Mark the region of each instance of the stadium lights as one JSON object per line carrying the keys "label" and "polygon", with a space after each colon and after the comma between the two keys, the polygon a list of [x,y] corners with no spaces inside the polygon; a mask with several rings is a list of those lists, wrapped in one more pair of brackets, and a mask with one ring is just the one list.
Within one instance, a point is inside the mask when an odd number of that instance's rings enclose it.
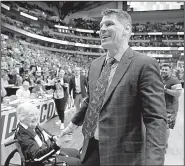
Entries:
{"label": "stadium lights", "polygon": [[96,48],[101,48],[101,45],[92,45],[79,43],[75,43],[74,45],[79,47],[83,47]]}
{"label": "stadium lights", "polygon": [[89,30],[81,29],[76,28],[76,31],[81,32],[94,33],[94,31],[93,30]]}
{"label": "stadium lights", "polygon": [[148,32],[148,35],[162,35],[162,32]]}
{"label": "stadium lights", "polygon": [[38,18],[27,14],[22,12],[20,12],[20,16],[21,15],[25,17],[29,18],[33,20],[36,20],[37,22]]}
{"label": "stadium lights", "polygon": [[184,32],[177,32],[177,35],[184,35]]}
{"label": "stadium lights", "polygon": [[184,47],[179,47],[178,49],[179,51],[183,51],[184,49]]}
{"label": "stadium lights", "polygon": [[158,57],[159,58],[172,58],[172,55],[170,54],[155,54],[147,53],[148,56],[156,58]]}
{"label": "stadium lights", "polygon": [[10,10],[10,7],[2,3],[1,2],[1,7],[2,7],[7,10]]}
{"label": "stadium lights", "polygon": [[155,51],[158,50],[165,51],[176,50],[180,50],[178,51],[184,50],[184,47],[130,47],[134,50],[151,50],[149,51],[153,50]]}
{"label": "stadium lights", "polygon": [[54,26],[54,27],[59,28],[65,29],[69,29],[69,28],[65,26],[55,25]]}
{"label": "stadium lights", "polygon": [[84,47],[89,47],[89,44],[87,44],[75,43],[75,46]]}

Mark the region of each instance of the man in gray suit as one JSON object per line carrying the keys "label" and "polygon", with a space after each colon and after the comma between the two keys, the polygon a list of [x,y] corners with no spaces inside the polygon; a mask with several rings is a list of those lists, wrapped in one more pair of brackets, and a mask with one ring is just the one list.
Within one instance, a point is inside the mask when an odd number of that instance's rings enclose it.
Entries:
{"label": "man in gray suit", "polygon": [[106,166],[151,165],[163,165],[164,163],[165,142],[166,130],[166,115],[164,95],[164,89],[160,73],[158,64],[156,60],[148,56],[132,50],[129,46],[128,43],[132,30],[132,23],[130,15],[126,12],[116,9],[107,9],[102,12],[103,17],[100,24],[100,31],[101,45],[103,48],[108,50],[107,54],[96,59],[92,63],[89,70],[88,81],[88,98],[84,101],[80,110],[73,118],[70,123],[60,136],[73,131],[75,128],[83,124],[82,131],[84,136],[84,140],[82,149],[81,160],[84,166]]}

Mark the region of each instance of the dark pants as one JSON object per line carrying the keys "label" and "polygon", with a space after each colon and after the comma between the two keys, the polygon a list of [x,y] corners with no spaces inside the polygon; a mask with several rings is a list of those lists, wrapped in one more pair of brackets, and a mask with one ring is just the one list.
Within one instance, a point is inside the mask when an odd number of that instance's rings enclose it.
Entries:
{"label": "dark pants", "polygon": [[[69,148],[61,148],[61,150],[60,150],[62,155],[57,156],[57,160],[60,161],[65,161],[67,164],[67,166],[80,166],[81,164],[79,151],[77,149]],[[67,154],[69,157],[63,156],[63,153]]]}
{"label": "dark pants", "polygon": [[99,142],[93,138],[91,138],[89,142],[89,144],[87,150],[86,155],[82,164],[82,166],[100,166],[99,150]]}
{"label": "dark pants", "polygon": [[61,121],[61,123],[64,123],[64,113],[66,105],[66,103],[65,98],[61,98],[63,99],[54,99],[57,111],[59,118]]}

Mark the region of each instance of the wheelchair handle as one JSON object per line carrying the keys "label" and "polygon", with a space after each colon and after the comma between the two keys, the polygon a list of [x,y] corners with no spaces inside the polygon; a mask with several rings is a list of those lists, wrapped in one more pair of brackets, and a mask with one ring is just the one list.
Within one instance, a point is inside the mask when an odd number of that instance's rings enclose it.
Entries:
{"label": "wheelchair handle", "polygon": [[4,144],[5,148],[6,147],[19,141],[15,140],[11,140],[13,141],[10,141]]}

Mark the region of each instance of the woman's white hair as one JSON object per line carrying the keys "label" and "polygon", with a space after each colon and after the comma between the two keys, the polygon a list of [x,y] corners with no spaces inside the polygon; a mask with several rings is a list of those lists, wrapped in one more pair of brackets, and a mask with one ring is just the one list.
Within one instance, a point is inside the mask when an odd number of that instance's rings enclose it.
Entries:
{"label": "woman's white hair", "polygon": [[29,118],[30,114],[37,111],[38,112],[39,111],[36,106],[37,105],[35,105],[31,103],[23,103],[19,105],[18,106],[16,110],[17,115],[17,119],[20,121],[22,121],[27,118]]}

